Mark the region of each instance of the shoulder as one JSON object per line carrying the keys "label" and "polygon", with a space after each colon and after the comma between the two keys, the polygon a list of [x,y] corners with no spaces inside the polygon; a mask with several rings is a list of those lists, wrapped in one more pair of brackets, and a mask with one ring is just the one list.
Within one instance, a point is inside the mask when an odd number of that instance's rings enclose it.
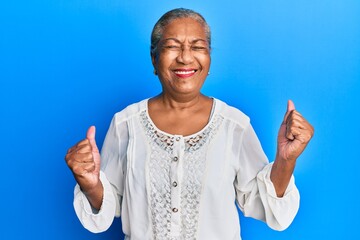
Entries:
{"label": "shoulder", "polygon": [[148,99],[144,99],[144,100],[128,105],[127,107],[120,111],[114,114],[114,119],[116,123],[118,123],[126,121],[132,118],[137,116],[143,111],[147,109],[147,105]]}
{"label": "shoulder", "polygon": [[250,123],[250,118],[244,113],[240,110],[232,106],[231,106],[224,102],[218,99],[214,99],[216,104],[216,112],[220,115],[226,120],[233,122],[234,124],[238,125],[243,128],[246,128]]}

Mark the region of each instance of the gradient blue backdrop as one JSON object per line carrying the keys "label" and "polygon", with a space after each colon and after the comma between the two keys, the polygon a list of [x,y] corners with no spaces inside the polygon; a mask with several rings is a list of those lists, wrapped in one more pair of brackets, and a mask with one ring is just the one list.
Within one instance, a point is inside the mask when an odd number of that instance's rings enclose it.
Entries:
{"label": "gradient blue backdrop", "polygon": [[113,114],[129,104],[154,95],[160,91],[158,80],[153,74],[149,52],[150,32],[155,22],[164,12],[176,7],[191,8],[203,13],[212,28],[213,44],[211,73],[203,89],[204,93],[221,99],[239,108],[249,115],[270,161],[275,154],[277,130],[285,112],[287,99],[293,99],[297,108],[314,125],[316,132],[310,145],[298,161],[295,176],[301,195],[301,207],[292,225],[284,233],[271,230],[263,223],[241,216],[243,239],[355,239],[358,233],[360,209],[358,198],[360,191],[358,180],[359,145],[360,45],[360,1],[354,0],[293,0],[196,1],[184,0],[180,1],[62,0],[40,0],[24,1],[14,0],[0,2],[0,146],[1,150],[0,199],[1,212],[0,239],[110,239],[122,239],[121,223],[118,218],[108,232],[95,235],[82,228],[75,215],[72,205],[74,180],[64,161],[66,149],[84,137],[88,125],[97,125],[97,142],[101,145]]}

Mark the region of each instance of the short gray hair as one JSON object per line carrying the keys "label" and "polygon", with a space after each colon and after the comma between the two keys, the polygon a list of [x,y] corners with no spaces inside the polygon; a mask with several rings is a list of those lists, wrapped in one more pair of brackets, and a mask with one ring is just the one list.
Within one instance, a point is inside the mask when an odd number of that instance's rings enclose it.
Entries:
{"label": "short gray hair", "polygon": [[151,44],[150,51],[151,55],[152,55],[156,56],[158,44],[162,37],[163,33],[165,27],[174,20],[184,18],[191,18],[195,20],[201,24],[204,28],[207,40],[209,47],[210,50],[211,48],[211,33],[210,28],[205,19],[202,15],[192,10],[183,8],[178,8],[169,11],[162,16],[155,24],[151,34]]}

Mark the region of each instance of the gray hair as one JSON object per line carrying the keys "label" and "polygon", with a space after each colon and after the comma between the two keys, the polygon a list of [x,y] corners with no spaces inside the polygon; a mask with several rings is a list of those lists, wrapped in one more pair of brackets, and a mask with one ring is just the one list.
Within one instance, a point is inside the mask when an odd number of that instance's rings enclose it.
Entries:
{"label": "gray hair", "polygon": [[191,18],[195,20],[201,24],[204,28],[207,40],[209,47],[210,50],[211,48],[211,33],[210,28],[205,19],[202,15],[192,10],[183,8],[178,8],[167,12],[158,20],[154,26],[154,27],[151,34],[151,44],[150,51],[151,55],[152,55],[156,56],[157,52],[157,48],[158,44],[162,37],[163,33],[165,27],[174,20],[182,18]]}

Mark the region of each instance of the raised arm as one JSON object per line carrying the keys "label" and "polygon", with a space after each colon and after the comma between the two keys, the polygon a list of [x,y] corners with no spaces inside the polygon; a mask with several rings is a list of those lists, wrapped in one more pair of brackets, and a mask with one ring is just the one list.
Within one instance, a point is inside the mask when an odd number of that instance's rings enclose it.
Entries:
{"label": "raised arm", "polygon": [[270,178],[273,183],[278,197],[282,197],[284,194],[289,183],[291,177],[293,173],[297,159],[304,150],[312,137],[314,133],[314,129],[308,121],[297,111],[295,109],[294,103],[289,99],[286,113],[278,134],[276,159],[275,160],[271,171]]}

